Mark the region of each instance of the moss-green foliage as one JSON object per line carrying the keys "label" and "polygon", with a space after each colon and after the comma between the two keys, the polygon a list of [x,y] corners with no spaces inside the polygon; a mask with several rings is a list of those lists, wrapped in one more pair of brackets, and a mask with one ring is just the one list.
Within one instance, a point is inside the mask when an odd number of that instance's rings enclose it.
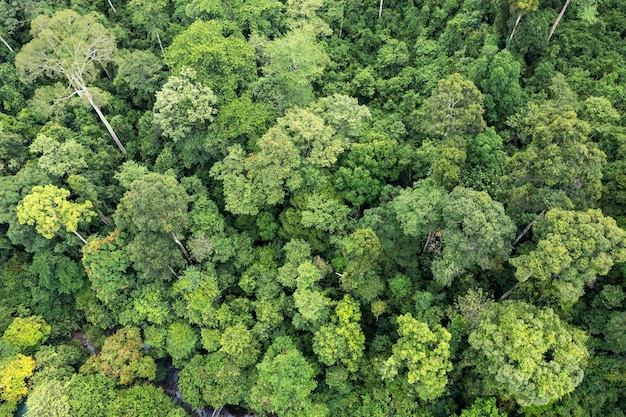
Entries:
{"label": "moss-green foliage", "polygon": [[[182,400],[191,408],[239,406],[258,416],[513,416],[623,416],[626,339],[625,233],[626,221],[626,12],[621,1],[454,0],[376,1],[318,0],[0,0],[0,373],[0,415],[10,415],[24,398],[32,416],[182,416],[184,411],[167,398],[160,385],[170,388],[177,369]],[[126,148],[124,155],[113,147],[103,114]]]}

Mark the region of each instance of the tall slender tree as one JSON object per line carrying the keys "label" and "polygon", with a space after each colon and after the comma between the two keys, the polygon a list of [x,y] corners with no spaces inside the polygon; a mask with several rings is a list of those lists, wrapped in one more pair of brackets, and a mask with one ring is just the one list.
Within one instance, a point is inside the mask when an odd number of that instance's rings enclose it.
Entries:
{"label": "tall slender tree", "polygon": [[114,35],[98,22],[94,16],[82,16],[71,10],[64,10],[56,12],[52,17],[44,15],[39,16],[31,22],[31,32],[33,39],[23,47],[16,57],[15,64],[24,82],[30,83],[41,77],[47,77],[51,79],[65,79],[72,93],[86,99],[96,112],[121,151],[126,154],[126,150],[94,99],[87,85],[96,78],[100,68],[116,59],[117,51]]}

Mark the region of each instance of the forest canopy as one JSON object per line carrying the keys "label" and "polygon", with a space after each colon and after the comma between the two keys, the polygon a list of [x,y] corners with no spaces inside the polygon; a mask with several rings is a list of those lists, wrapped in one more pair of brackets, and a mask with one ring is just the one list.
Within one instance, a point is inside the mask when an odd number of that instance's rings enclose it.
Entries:
{"label": "forest canopy", "polygon": [[292,417],[362,416],[501,417],[625,416],[626,389],[626,9],[620,0],[488,0],[391,2],[330,0],[0,0],[0,416],[96,416],[179,417],[228,409],[263,416]]}

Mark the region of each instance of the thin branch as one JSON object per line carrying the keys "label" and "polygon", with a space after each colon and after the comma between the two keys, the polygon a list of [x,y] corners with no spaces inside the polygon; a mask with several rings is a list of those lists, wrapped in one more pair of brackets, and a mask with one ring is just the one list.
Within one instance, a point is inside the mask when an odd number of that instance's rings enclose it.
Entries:
{"label": "thin branch", "polygon": [[108,0],[108,3],[112,10],[113,10],[114,14],[117,14],[116,10],[111,1],[112,0]]}
{"label": "thin branch", "polygon": [[520,22],[523,15],[521,12],[518,16],[513,29],[510,35],[509,40],[510,42],[514,36],[516,30]]}
{"label": "thin branch", "polygon": [[86,246],[87,242],[77,231],[73,231],[73,232]]}
{"label": "thin branch", "polygon": [[498,300],[498,302],[501,302],[507,299],[511,294],[511,293],[519,287],[519,281],[517,284],[501,296]]}
{"label": "thin branch", "polygon": [[177,238],[174,233],[173,231],[171,234],[171,235],[176,244],[178,245],[184,254],[187,260],[191,263],[193,263],[193,262],[190,257],[189,254],[184,246]]}
{"label": "thin branch", "polygon": [[11,47],[4,39],[1,35],[0,37],[0,41],[12,52],[14,52],[14,51]]}
{"label": "thin branch", "polygon": [[514,247],[522,238],[541,217],[545,214],[546,210],[544,209],[537,215],[535,219],[530,222],[525,228],[516,238],[513,243]]}
{"label": "thin branch", "polygon": [[379,11],[379,13],[378,18],[380,19],[382,15],[383,1],[384,0],[380,0]]}
{"label": "thin branch", "polygon": [[570,2],[570,0],[566,0],[566,1],[561,10],[560,13],[552,26],[548,36],[548,41],[550,40],[555,30],[563,16]]}
{"label": "thin branch", "polygon": [[125,155],[126,151],[123,145],[110,125],[108,121],[102,112],[100,108],[96,104],[93,99],[93,98],[85,86],[82,86],[81,90],[78,95],[84,95],[87,99],[89,103],[94,109],[103,123],[104,123],[107,129],[117,145],[120,150],[121,150]]}
{"label": "thin branch", "polygon": [[427,238],[427,240],[422,250],[422,254],[423,252],[424,254],[429,245],[433,235],[433,232],[429,232]]}

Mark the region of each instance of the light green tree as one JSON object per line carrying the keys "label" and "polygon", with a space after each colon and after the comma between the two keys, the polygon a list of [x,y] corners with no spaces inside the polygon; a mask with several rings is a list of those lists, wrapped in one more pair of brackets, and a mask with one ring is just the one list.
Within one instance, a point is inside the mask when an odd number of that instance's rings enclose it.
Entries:
{"label": "light green tree", "polygon": [[[384,364],[381,369],[383,380],[394,380],[402,370],[402,380],[406,377],[409,385],[422,401],[431,401],[442,395],[448,382],[447,373],[452,370],[452,364],[450,360],[450,343],[451,335],[446,329],[438,325],[431,330],[428,325],[415,319],[410,313],[397,317],[399,338],[392,348],[393,354]],[[405,367],[407,369],[405,377],[404,371]]]}
{"label": "light green tree", "polygon": [[51,326],[46,323],[41,316],[31,316],[26,318],[16,317],[2,335],[2,340],[11,344],[19,348],[22,353],[32,354],[49,337],[51,330]]}
{"label": "light green tree", "polygon": [[315,380],[315,370],[293,343],[290,338],[283,336],[276,338],[265,354],[263,360],[257,365],[258,377],[251,390],[249,402],[252,409],[265,413],[274,413],[281,416],[290,417],[306,416],[321,417],[328,415],[328,410],[323,404],[314,404],[311,394],[318,384]]}
{"label": "light green tree", "polygon": [[573,391],[583,378],[583,366],[588,354],[585,347],[586,335],[580,330],[567,325],[550,309],[541,309],[523,302],[506,301],[493,304],[481,313],[480,322],[475,330],[469,334],[469,342],[472,350],[477,354],[475,365],[477,369],[485,378],[484,382],[489,389],[499,393],[506,398],[513,398],[521,406],[546,404],[559,399]]}
{"label": "light green tree", "polygon": [[19,354],[16,356],[12,356],[0,359],[0,386],[3,388],[0,391],[0,400],[15,407],[23,397],[27,394],[29,389],[26,380],[32,376],[35,370],[36,362],[32,357]]}
{"label": "light green tree", "polygon": [[189,140],[188,136],[206,131],[207,124],[212,121],[217,111],[213,106],[216,99],[211,89],[197,82],[197,74],[195,70],[188,68],[182,68],[179,74],[170,76],[168,80],[156,94],[156,100],[153,112],[153,123],[159,128],[163,135],[177,142],[185,140]]}
{"label": "light green tree", "polygon": [[51,185],[44,186],[36,186],[32,188],[32,193],[28,195],[18,203],[17,210],[17,216],[20,223],[23,224],[35,225],[37,232],[47,239],[52,239],[57,231],[62,227],[66,230],[75,234],[83,243],[87,243],[85,239],[77,232],[78,224],[82,221],[89,221],[95,216],[95,212],[91,210],[92,206],[90,200],[83,203],[76,203],[66,200],[70,195],[70,191]]}
{"label": "light green tree", "polygon": [[115,334],[106,339],[99,355],[91,356],[80,369],[81,374],[86,374],[101,373],[112,378],[116,378],[119,385],[131,385],[137,379],[146,379],[151,381],[155,379],[156,373],[156,365],[153,358],[144,355],[143,343],[141,338],[139,329],[135,327],[119,329]]}
{"label": "light green tree", "polygon": [[24,46],[16,56],[15,64],[19,71],[21,77],[25,82],[30,83],[41,77],[47,77],[53,80],[61,78],[68,82],[73,93],[86,98],[108,130],[120,150],[125,153],[125,149],[94,99],[87,87],[96,77],[103,66],[116,59],[117,51],[114,35],[98,22],[94,16],[82,16],[71,10],[62,10],[57,12],[51,17],[45,14],[37,16],[31,23],[31,34],[34,38]]}
{"label": "light green tree", "polygon": [[316,354],[321,362],[328,366],[332,366],[336,364],[344,366],[351,372],[356,372],[362,359],[365,346],[365,337],[359,323],[361,316],[359,304],[347,294],[338,304],[332,317],[332,321],[330,324],[323,326],[315,333],[313,341],[313,350]]}
{"label": "light green tree", "polygon": [[541,220],[536,223],[533,229],[538,241],[535,249],[510,260],[511,264],[516,267],[515,277],[522,283],[532,278],[548,288],[549,297],[558,300],[563,306],[571,306],[583,294],[585,283],[594,281],[600,276],[606,275],[614,264],[626,261],[626,232],[617,226],[615,220],[605,216],[597,209],[584,212],[552,209]]}

